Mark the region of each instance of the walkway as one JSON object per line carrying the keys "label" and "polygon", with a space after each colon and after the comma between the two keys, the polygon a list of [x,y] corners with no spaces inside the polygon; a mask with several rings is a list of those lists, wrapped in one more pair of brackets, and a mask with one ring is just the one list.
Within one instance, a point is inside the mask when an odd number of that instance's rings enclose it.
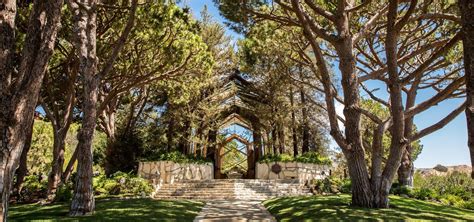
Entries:
{"label": "walkway", "polygon": [[254,221],[276,222],[275,218],[273,217],[261,203],[260,201],[240,200],[217,200],[215,201],[208,201],[199,214],[194,220],[194,222],[221,221],[237,222]]}

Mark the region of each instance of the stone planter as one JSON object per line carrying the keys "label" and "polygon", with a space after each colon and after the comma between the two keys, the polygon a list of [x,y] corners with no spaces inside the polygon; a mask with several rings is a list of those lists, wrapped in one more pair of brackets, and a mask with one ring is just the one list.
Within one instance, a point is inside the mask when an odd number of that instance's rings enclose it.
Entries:
{"label": "stone planter", "polygon": [[321,165],[305,163],[291,162],[272,162],[270,163],[257,163],[256,170],[256,179],[298,179],[300,183],[305,183],[311,180],[316,179],[323,179],[329,176],[330,170],[330,165]]}

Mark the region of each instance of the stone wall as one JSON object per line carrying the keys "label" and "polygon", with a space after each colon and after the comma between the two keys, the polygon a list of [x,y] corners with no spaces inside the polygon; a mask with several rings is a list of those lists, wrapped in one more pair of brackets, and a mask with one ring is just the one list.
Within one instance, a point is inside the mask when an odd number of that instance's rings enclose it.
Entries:
{"label": "stone wall", "polygon": [[319,165],[306,163],[288,162],[272,162],[270,163],[257,163],[256,170],[256,179],[299,179],[301,183],[305,183],[308,181],[315,179],[323,179],[329,176],[330,172],[330,165]]}
{"label": "stone wall", "polygon": [[151,181],[153,185],[157,186],[161,186],[163,184],[172,184],[172,183],[184,180],[206,180],[214,178],[213,171],[213,167],[212,163],[202,164],[183,164],[177,163],[170,161],[157,161],[155,162],[140,162],[138,169],[138,175],[143,178],[147,179]]}

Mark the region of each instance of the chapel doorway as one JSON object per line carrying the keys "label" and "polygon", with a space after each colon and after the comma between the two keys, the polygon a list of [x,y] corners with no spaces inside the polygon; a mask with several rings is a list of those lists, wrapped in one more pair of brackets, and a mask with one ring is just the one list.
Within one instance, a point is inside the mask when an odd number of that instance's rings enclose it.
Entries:
{"label": "chapel doorway", "polygon": [[249,153],[253,153],[252,150],[252,144],[247,140],[243,138],[236,134],[231,134],[221,145],[219,149],[219,158],[220,170],[221,178],[232,179],[240,179],[248,177],[249,163]]}

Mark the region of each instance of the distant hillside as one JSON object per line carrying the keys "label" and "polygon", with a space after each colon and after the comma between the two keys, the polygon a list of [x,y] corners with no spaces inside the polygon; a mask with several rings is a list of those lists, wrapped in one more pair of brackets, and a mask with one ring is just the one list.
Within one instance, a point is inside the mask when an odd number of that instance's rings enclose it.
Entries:
{"label": "distant hillside", "polygon": [[455,172],[459,172],[464,173],[471,174],[471,166],[466,165],[448,166],[444,166],[439,164],[432,168],[418,168],[415,170],[421,173],[421,174],[426,176],[433,175],[445,175],[449,173]]}

